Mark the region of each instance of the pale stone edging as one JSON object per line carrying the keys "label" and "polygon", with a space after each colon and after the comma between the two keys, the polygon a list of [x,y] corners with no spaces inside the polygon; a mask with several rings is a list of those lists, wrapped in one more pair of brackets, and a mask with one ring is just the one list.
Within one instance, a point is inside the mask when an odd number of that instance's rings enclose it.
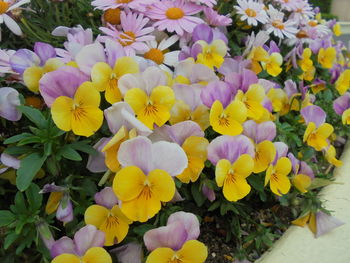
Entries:
{"label": "pale stone edging", "polygon": [[340,21],[339,23],[341,26],[341,30],[343,34],[350,34],[350,22],[346,22]]}
{"label": "pale stone edging", "polygon": [[291,226],[278,241],[274,244],[273,248],[264,254],[256,263],[350,263],[350,142],[348,142],[345,147],[344,151],[341,158],[343,162],[343,166],[335,169],[334,174],[336,181],[341,184],[333,184],[326,187],[320,192],[320,197],[325,200],[324,204],[327,209],[333,211],[332,215],[345,222],[345,224],[316,239],[310,230],[306,227]]}

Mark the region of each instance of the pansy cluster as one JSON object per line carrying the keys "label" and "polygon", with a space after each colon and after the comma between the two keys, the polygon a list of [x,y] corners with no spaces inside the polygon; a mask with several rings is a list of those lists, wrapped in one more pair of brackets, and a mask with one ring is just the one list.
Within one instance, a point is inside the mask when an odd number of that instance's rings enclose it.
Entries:
{"label": "pansy cluster", "polygon": [[[9,121],[18,122],[22,116],[23,94],[29,94],[24,102],[46,112],[66,139],[78,143],[88,138],[96,153],[89,156],[86,167],[92,177],[101,179],[98,185],[100,189],[83,209],[71,198],[75,188],[65,180],[71,172],[62,170],[60,176],[48,176],[35,182],[42,186],[41,194],[49,193],[45,210],[48,215],[56,213],[56,219],[66,224],[77,219],[84,222],[74,227],[76,231],[73,239],[58,233],[52,235],[45,222],[38,223],[38,230],[50,253],[53,263],[79,262],[112,263],[110,254],[117,255],[119,262],[142,263],[143,247],[139,240],[135,240],[132,229],[150,221],[154,224],[151,230],[144,231],[143,242],[148,252],[146,263],[180,262],[195,263],[205,262],[208,254],[207,247],[199,241],[200,223],[195,214],[178,210],[168,214],[166,226],[158,226],[159,212],[168,210],[168,204],[176,203],[180,209],[183,202],[188,202],[188,189],[198,186],[198,192],[209,204],[223,200],[233,203],[250,200],[254,194],[266,192],[277,200],[291,195],[306,199],[319,180],[319,164],[342,165],[335,148],[339,126],[350,124],[350,83],[349,54],[344,44],[333,37],[340,34],[340,26],[334,21],[323,21],[320,12],[305,0],[238,0],[231,4],[231,15],[222,15],[216,10],[217,2],[212,0],[95,0],[90,3],[94,8],[103,11],[98,36],[94,35],[92,29],[79,26],[70,28],[59,26],[51,34],[65,38],[64,46],[57,48],[48,43],[36,42],[33,49],[0,50],[0,71],[9,87],[0,88],[0,116]],[[294,223],[302,226],[308,222],[312,231],[318,236],[342,223],[326,213],[318,201],[318,206],[307,206]],[[0,1],[0,24],[3,20],[16,35],[21,33],[7,13],[27,1],[13,2]],[[26,154],[5,153],[1,155],[1,172],[19,169]],[[27,90],[10,87],[14,83],[21,83]],[[5,177],[16,184],[16,174]],[[235,32],[240,32],[241,39],[232,40]]]}

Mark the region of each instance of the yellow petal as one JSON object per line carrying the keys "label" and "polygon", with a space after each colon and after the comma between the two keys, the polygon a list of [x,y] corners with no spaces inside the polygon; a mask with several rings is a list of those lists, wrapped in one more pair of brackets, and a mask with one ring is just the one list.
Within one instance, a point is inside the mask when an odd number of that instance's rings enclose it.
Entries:
{"label": "yellow petal", "polygon": [[263,101],[265,97],[265,91],[263,87],[259,84],[253,84],[251,85],[250,85],[248,90],[245,95],[248,100],[253,100],[260,103],[263,102]]}
{"label": "yellow petal", "polygon": [[62,254],[60,255],[55,257],[51,262],[52,263],[81,263],[80,258],[75,255],[71,254]]}
{"label": "yellow petal", "polygon": [[302,193],[306,193],[307,192],[307,188],[311,185],[311,178],[309,176],[302,174],[297,174],[292,180],[293,185]]}
{"label": "yellow petal", "polygon": [[221,187],[223,186],[225,179],[229,172],[231,168],[231,164],[228,160],[224,159],[222,159],[216,164],[215,175],[215,179],[218,186]]}
{"label": "yellow petal", "polygon": [[247,182],[245,178],[237,173],[233,173],[235,174],[229,174],[225,179],[223,189],[223,193],[225,197],[228,201],[237,201],[245,197],[250,192],[251,188],[249,184]]}
{"label": "yellow petal", "polygon": [[334,130],[333,126],[327,123],[323,123],[317,130],[317,134],[321,135],[323,138],[327,138],[332,134]]}
{"label": "yellow petal", "polygon": [[275,170],[277,174],[287,176],[290,172],[292,168],[291,161],[286,157],[281,157],[277,162],[275,168]]}
{"label": "yellow petal", "polygon": [[277,173],[272,176],[271,175],[270,184],[270,188],[272,192],[279,196],[280,196],[289,192],[291,186],[290,181],[287,176],[281,174],[277,174]]}
{"label": "yellow petal", "polygon": [[232,166],[233,169],[235,174],[237,173],[238,174],[244,178],[248,177],[252,172],[254,167],[254,162],[251,156],[247,154],[243,154],[238,158]]}
{"label": "yellow petal", "polygon": [[313,133],[316,129],[316,127],[315,123],[311,122],[309,122],[307,127],[304,133],[303,140],[305,143],[310,136],[312,132]]}
{"label": "yellow petal", "polygon": [[209,118],[209,110],[206,106],[202,105],[200,105],[192,112],[191,117],[192,121],[197,122],[195,123],[199,124],[203,131],[207,129],[210,125]]}
{"label": "yellow petal", "polygon": [[104,91],[106,88],[110,79],[112,71],[112,69],[107,63],[103,62],[97,62],[93,67],[91,71],[91,79],[98,91]]}
{"label": "yellow petal", "polygon": [[177,100],[174,105],[171,109],[170,113],[171,117],[170,117],[169,121],[172,125],[183,121],[189,120],[191,117],[191,110],[189,106],[185,102],[181,100]]}
{"label": "yellow petal", "polygon": [[56,211],[62,198],[63,194],[63,192],[51,192],[48,199],[45,209],[45,211],[47,214],[51,214]]}
{"label": "yellow petal", "polygon": [[122,95],[118,87],[118,79],[113,78],[109,80],[106,87],[105,95],[106,101],[110,103],[111,104],[113,104],[122,100]]}
{"label": "yellow petal", "polygon": [[167,263],[171,262],[172,258],[173,257],[175,253],[172,249],[168,248],[157,248],[151,252],[147,258],[146,263]]}
{"label": "yellow petal", "polygon": [[166,86],[156,86],[152,91],[150,97],[151,101],[155,104],[158,104],[164,106],[169,111],[174,104],[175,102],[175,96],[174,92],[170,87]]}
{"label": "yellow petal", "polygon": [[315,213],[310,213],[310,218],[308,226],[310,230],[311,230],[313,234],[316,234],[317,230],[317,225]]}
{"label": "yellow petal", "polygon": [[33,66],[26,69],[23,74],[23,80],[28,89],[32,91],[33,92],[38,92],[39,90],[39,81],[43,75],[44,74],[44,70],[40,67],[36,66]]}
{"label": "yellow petal", "polygon": [[[82,259],[84,263],[112,263],[112,259],[111,257],[105,249],[100,247],[93,247],[89,249],[88,249]],[[67,261],[64,263],[72,263],[68,261]]]}
{"label": "yellow petal", "polygon": [[151,190],[149,186],[145,186],[142,190],[138,197],[132,200],[128,201],[122,202],[121,211],[129,218],[134,221],[146,222],[147,220],[151,218],[158,213],[161,208],[161,202]]}
{"label": "yellow petal", "polygon": [[71,122],[72,130],[75,134],[88,137],[94,134],[101,126],[103,122],[103,111],[96,107],[90,106],[86,106],[88,107],[79,107],[74,110],[71,117]]}
{"label": "yellow petal", "polygon": [[83,82],[79,87],[76,92],[74,96],[74,103],[75,103],[81,107],[86,107],[90,106],[93,107],[99,107],[100,103],[100,93],[99,93],[91,82]]}
{"label": "yellow petal", "polygon": [[73,99],[65,96],[61,96],[57,98],[56,98],[51,107],[51,110],[52,118],[57,127],[62,130],[66,131],[70,131],[72,128],[71,120],[72,116],[72,109],[74,104]]}
{"label": "yellow petal", "polygon": [[144,110],[144,109],[148,102],[148,97],[146,93],[142,90],[138,88],[134,88],[127,91],[124,97],[124,101],[128,103],[136,113],[140,112],[140,111]]}
{"label": "yellow petal", "polygon": [[57,58],[51,58],[49,59],[48,59],[43,67],[43,69],[45,73],[54,71],[63,66],[64,66],[64,62],[61,59]]}
{"label": "yellow petal", "polygon": [[291,223],[295,225],[303,227],[303,225],[304,227],[309,220],[310,218],[310,213],[305,216],[298,218],[297,219],[292,221]]}
{"label": "yellow petal", "polygon": [[166,202],[170,201],[174,196],[175,194],[175,184],[173,179],[166,171],[159,169],[155,169],[150,172],[147,178],[148,182],[149,180],[151,190],[154,195],[161,201]]}
{"label": "yellow petal", "polygon": [[119,58],[118,58],[114,66],[113,71],[116,75],[118,79],[119,78],[124,75],[127,74],[131,74],[138,73],[139,71],[139,66],[135,59],[131,57],[121,57]]}
{"label": "yellow petal", "polygon": [[95,226],[98,228],[105,222],[109,214],[109,209],[108,209],[105,207],[98,205],[90,205],[86,210],[84,215],[84,219],[86,224],[90,224]]}
{"label": "yellow petal", "polygon": [[[182,262],[187,263],[204,263],[208,255],[208,250],[206,246],[201,242],[196,240],[189,240],[184,244],[180,250],[176,252],[176,255],[180,258]],[[158,261],[154,261],[154,263],[156,262],[158,263]]]}
{"label": "yellow petal", "polygon": [[141,169],[135,166],[129,166],[120,170],[116,175],[113,181],[113,188],[114,192],[119,199],[123,201],[128,201],[136,198],[140,194],[143,189],[146,178],[144,174]]}
{"label": "yellow petal", "polygon": [[274,159],[276,154],[276,150],[274,144],[270,141],[265,140],[257,145],[256,148],[255,156],[254,161],[254,168],[253,172],[255,173],[259,173],[266,170],[269,165]]}

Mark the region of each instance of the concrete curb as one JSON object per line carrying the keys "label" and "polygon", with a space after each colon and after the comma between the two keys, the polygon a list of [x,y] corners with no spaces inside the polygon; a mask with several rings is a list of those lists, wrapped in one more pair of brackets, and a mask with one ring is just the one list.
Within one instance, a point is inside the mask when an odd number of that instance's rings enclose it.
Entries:
{"label": "concrete curb", "polygon": [[332,215],[345,222],[345,224],[322,236],[316,239],[308,228],[304,227],[291,226],[279,240],[274,244],[273,248],[265,253],[256,263],[346,263],[350,263],[350,142],[348,142],[345,147],[341,160],[343,161],[343,166],[335,169],[334,174],[336,181],[342,184],[333,184],[326,187],[320,192],[320,196],[324,202],[326,208],[332,211]]}
{"label": "concrete curb", "polygon": [[350,22],[344,22],[340,21],[339,23],[341,26],[341,30],[343,34],[350,34]]}

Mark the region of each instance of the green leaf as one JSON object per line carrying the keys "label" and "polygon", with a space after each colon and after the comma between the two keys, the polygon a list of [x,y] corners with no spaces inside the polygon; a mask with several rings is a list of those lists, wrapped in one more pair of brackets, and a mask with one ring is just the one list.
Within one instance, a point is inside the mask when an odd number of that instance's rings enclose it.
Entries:
{"label": "green leaf", "polygon": [[17,171],[16,185],[19,190],[23,191],[27,189],[36,174],[40,169],[45,161],[47,157],[42,155],[38,152],[34,152],[27,156],[23,159],[21,160],[20,167]]}
{"label": "green leaf", "polygon": [[26,214],[27,212],[27,204],[24,198],[24,196],[22,192],[17,192],[15,198],[15,205],[16,211],[20,214]]}
{"label": "green leaf", "polygon": [[42,194],[39,194],[40,189],[36,184],[32,183],[25,193],[27,198],[27,200],[32,211],[35,211],[40,209],[41,208],[42,200]]}
{"label": "green leaf", "polygon": [[31,133],[21,133],[23,134],[19,134],[11,137],[7,139],[2,143],[6,144],[9,144],[17,142],[25,138],[27,138],[33,136]]}
{"label": "green leaf", "polygon": [[[326,179],[318,178],[314,178],[311,184],[307,189],[310,190],[316,189],[322,187],[332,184],[335,184],[336,182]],[[337,183],[340,184],[342,183]]]}
{"label": "green leaf", "polygon": [[27,154],[31,152],[32,150],[33,152],[33,148],[28,146],[12,146],[14,147],[9,147],[4,150],[5,153],[12,155],[16,155]]}
{"label": "green leaf", "polygon": [[204,197],[202,193],[199,189],[199,185],[197,184],[192,184],[191,187],[191,192],[194,199],[196,203],[199,207],[201,207],[205,201],[206,198]]}
{"label": "green leaf", "polygon": [[208,209],[208,211],[212,211],[217,209],[220,205],[221,204],[220,200],[218,200],[214,202]]}
{"label": "green leaf", "polygon": [[31,121],[38,127],[42,129],[48,128],[47,127],[47,122],[44,116],[43,115],[39,110],[32,107],[26,106],[17,106],[18,109]]}
{"label": "green leaf", "polygon": [[252,175],[247,178],[247,179],[250,185],[254,187],[253,188],[260,192],[263,192],[264,190],[264,183],[262,179],[257,175]]}
{"label": "green leaf", "polygon": [[6,237],[4,241],[4,248],[5,250],[9,248],[13,242],[17,241],[15,240],[20,236],[15,233],[13,232],[10,233],[6,236]]}
{"label": "green leaf", "polygon": [[133,232],[142,237],[146,232],[150,230],[155,228],[156,226],[149,224],[142,224],[142,225],[134,227],[133,230]]}
{"label": "green leaf", "polygon": [[2,227],[6,226],[14,221],[16,218],[14,214],[7,210],[0,210],[0,227]]}
{"label": "green leaf", "polygon": [[82,159],[82,158],[79,153],[68,145],[65,145],[60,151],[61,154],[64,158],[69,159],[75,161],[81,161]]}
{"label": "green leaf", "polygon": [[89,143],[86,141],[79,141],[81,142],[76,142],[69,145],[72,148],[79,151],[84,152],[91,155],[97,155],[98,153],[99,152],[90,145],[86,143]]}
{"label": "green leaf", "polygon": [[32,137],[28,137],[23,139],[19,141],[17,145],[20,146],[21,146],[32,143],[39,143],[41,142],[41,138],[37,136],[30,136]]}
{"label": "green leaf", "polygon": [[44,145],[44,155],[47,156],[51,155],[52,151],[52,142],[46,142]]}

